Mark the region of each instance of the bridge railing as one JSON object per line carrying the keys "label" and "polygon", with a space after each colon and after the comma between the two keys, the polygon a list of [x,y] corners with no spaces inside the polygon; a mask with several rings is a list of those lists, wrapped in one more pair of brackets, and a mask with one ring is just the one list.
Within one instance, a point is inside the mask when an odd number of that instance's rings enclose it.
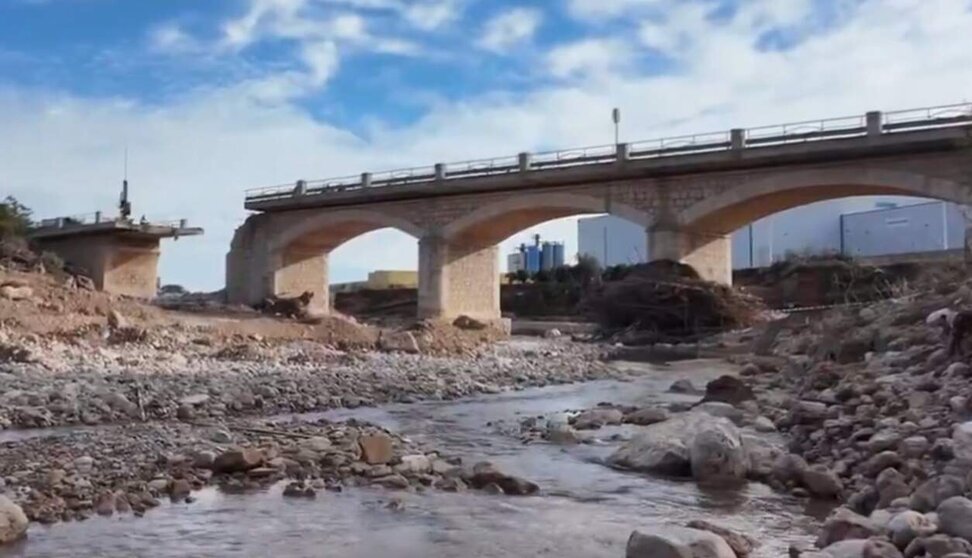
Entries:
{"label": "bridge railing", "polygon": [[745,138],[746,146],[759,146],[780,145],[846,137],[866,135],[866,116],[852,116],[759,127],[746,129]]}
{"label": "bridge railing", "polygon": [[707,153],[854,137],[922,130],[972,124],[972,103],[958,104],[826,119],[640,141],[626,144],[593,146],[448,163],[310,181],[300,180],[296,183],[246,190],[246,201],[256,203],[297,197],[380,187],[442,182],[468,178],[504,175],[524,172],[615,163],[623,161]]}
{"label": "bridge railing", "polygon": [[37,229],[66,228],[96,224],[101,223],[107,223],[116,221],[117,217],[108,214],[108,213],[98,211],[89,213],[55,217],[42,219],[36,226]]}
{"label": "bridge railing", "polygon": [[640,141],[628,144],[628,159],[642,159],[678,155],[689,153],[700,153],[729,150],[731,146],[731,131],[689,135]]}
{"label": "bridge railing", "polygon": [[886,112],[884,113],[883,124],[884,131],[889,132],[940,127],[965,123],[972,117],[972,102],[934,107]]}
{"label": "bridge railing", "polygon": [[602,163],[616,161],[617,147],[612,144],[541,152],[530,154],[528,169],[565,168],[569,167]]}

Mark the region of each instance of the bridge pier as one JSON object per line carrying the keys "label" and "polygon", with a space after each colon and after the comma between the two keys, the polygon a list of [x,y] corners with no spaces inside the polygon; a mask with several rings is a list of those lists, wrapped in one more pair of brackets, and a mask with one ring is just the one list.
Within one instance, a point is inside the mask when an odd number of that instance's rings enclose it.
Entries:
{"label": "bridge pier", "polygon": [[420,318],[450,320],[463,314],[481,321],[491,322],[501,319],[500,304],[499,245],[483,246],[477,243],[458,240],[450,241],[438,235],[428,235],[419,240],[419,278],[418,313]]}
{"label": "bridge pier", "polygon": [[226,257],[226,296],[228,302],[253,306],[260,304],[268,297],[276,295],[287,296],[296,296],[308,290],[315,294],[310,307],[317,313],[327,313],[330,309],[328,274],[328,248],[319,245],[295,243],[275,248],[272,242],[272,232],[268,226],[269,216],[258,215],[251,217],[236,230],[230,249]]}
{"label": "bridge pier", "polygon": [[732,285],[731,239],[729,235],[699,231],[669,223],[661,223],[647,230],[649,253],[651,260],[672,260],[692,266],[703,279],[727,285]]}
{"label": "bridge pier", "polygon": [[270,294],[278,295],[297,296],[308,290],[314,294],[309,308],[318,313],[328,313],[330,309],[330,298],[328,276],[328,253],[323,251],[319,248],[296,246],[291,246],[278,252],[271,257],[272,269],[272,283],[269,290]]}

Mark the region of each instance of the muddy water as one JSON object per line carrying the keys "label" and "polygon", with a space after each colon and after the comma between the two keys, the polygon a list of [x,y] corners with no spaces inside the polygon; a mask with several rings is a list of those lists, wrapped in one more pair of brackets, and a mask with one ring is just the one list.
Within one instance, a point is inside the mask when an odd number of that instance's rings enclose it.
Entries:
{"label": "muddy water", "polygon": [[[588,407],[603,401],[631,404],[679,400],[680,396],[664,393],[673,380],[690,376],[698,385],[722,372],[715,363],[683,362],[664,369],[620,363],[649,373],[632,382],[603,381],[474,398],[456,402],[432,402],[328,413],[332,418],[356,417],[376,422],[451,453],[473,459],[489,459],[510,472],[532,479],[543,487],[543,496],[518,498],[471,493],[397,494],[380,490],[353,489],[340,493],[322,493],[313,501],[282,499],[279,486],[261,494],[231,495],[205,490],[192,505],[166,505],[142,518],[91,519],[85,522],[32,527],[28,542],[1,552],[0,556],[171,556],[378,557],[504,557],[509,556],[622,557],[627,537],[634,528],[668,523],[681,524],[696,518],[708,519],[754,536],[763,543],[756,556],[784,556],[789,543],[807,543],[817,522],[805,514],[800,501],[776,494],[759,484],[728,492],[703,491],[692,482],[678,482],[613,471],[600,463],[619,443],[609,442],[565,448],[541,443],[524,445],[512,432],[520,418]],[[385,506],[394,498],[401,498],[405,508],[396,511]],[[631,435],[625,427],[600,434]]]}

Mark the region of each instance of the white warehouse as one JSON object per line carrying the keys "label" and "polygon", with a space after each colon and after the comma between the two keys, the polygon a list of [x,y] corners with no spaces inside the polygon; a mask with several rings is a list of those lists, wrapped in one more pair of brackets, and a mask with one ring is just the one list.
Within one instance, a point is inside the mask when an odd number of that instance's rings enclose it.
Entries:
{"label": "white warehouse", "polygon": [[[964,208],[948,202],[930,201],[907,197],[856,197],[815,203],[781,212],[757,221],[734,232],[732,236],[732,258],[734,270],[767,266],[794,253],[801,254],[839,253],[858,257],[927,252],[964,248],[967,221]],[[646,233],[641,226],[614,216],[607,215],[580,219],[578,223],[578,253],[595,257],[604,266],[640,263],[648,260]]]}

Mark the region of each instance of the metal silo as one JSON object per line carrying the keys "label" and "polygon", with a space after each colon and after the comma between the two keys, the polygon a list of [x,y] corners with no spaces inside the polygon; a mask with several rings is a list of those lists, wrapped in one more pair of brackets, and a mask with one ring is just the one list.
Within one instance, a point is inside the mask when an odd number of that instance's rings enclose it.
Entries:
{"label": "metal silo", "polygon": [[552,250],[553,252],[553,263],[554,267],[560,267],[565,265],[565,248],[563,242],[557,242],[553,244]]}

